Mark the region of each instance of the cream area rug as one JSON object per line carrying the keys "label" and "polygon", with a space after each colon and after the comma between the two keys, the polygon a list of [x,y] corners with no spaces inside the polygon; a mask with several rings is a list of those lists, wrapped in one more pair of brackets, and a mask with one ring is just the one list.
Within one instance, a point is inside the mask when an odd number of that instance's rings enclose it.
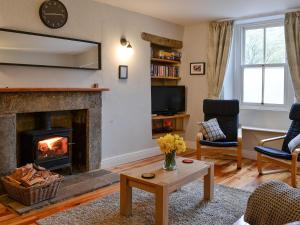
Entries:
{"label": "cream area rug", "polygon": [[[235,189],[220,185],[215,185],[215,195],[213,200],[209,202],[203,201],[203,182],[197,181],[184,186],[180,191],[175,192],[170,195],[169,206],[169,225],[231,225],[236,221],[244,214],[247,202],[250,192]],[[133,189],[133,216],[128,218],[123,217],[119,215],[119,192],[106,197],[65,211],[40,220],[37,223],[41,225],[115,225],[150,225],[155,224],[154,209],[154,195],[137,189]]]}

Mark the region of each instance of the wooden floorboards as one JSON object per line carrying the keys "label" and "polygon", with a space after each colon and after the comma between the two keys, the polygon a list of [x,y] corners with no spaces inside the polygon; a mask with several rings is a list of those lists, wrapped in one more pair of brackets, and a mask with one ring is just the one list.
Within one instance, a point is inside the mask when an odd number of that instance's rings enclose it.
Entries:
{"label": "wooden floorboards", "polygon": [[[290,184],[290,173],[282,173],[259,176],[256,167],[255,161],[247,160],[243,159],[243,166],[241,170],[236,170],[236,162],[233,160],[215,159],[211,158],[206,160],[215,162],[215,181],[216,183],[245,190],[252,191],[260,184],[269,180],[280,180]],[[98,199],[119,191],[119,184],[115,184],[108,187],[102,188],[93,192],[82,195],[47,207],[39,210],[34,211],[24,215],[18,215],[4,206],[0,204],[0,225],[34,225],[37,220],[76,206],[93,200]],[[119,173],[128,169],[134,168],[157,161],[162,160],[164,156],[157,156],[126,164],[111,169],[114,172]],[[195,158],[194,153],[190,153],[185,157]],[[275,167],[268,166],[271,170]]]}

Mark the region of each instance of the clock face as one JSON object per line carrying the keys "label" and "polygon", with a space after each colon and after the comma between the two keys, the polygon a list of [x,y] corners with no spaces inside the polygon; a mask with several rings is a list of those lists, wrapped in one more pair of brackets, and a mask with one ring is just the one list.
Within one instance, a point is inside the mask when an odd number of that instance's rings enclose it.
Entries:
{"label": "clock face", "polygon": [[40,17],[43,23],[50,28],[55,29],[59,28],[65,25],[67,21],[68,17],[68,13],[66,8],[63,3],[58,0],[47,0],[41,5],[40,10]]}

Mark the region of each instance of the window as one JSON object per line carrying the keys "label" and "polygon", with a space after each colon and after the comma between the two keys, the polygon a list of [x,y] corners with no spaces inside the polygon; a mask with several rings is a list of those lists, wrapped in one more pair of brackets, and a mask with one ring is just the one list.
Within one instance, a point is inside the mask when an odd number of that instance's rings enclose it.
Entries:
{"label": "window", "polygon": [[289,77],[288,66],[286,60],[286,53],[284,27],[284,23],[283,18],[270,21],[241,23],[235,25],[235,31],[233,49],[233,55],[235,59],[235,74],[233,79],[236,88],[232,94],[239,97],[241,103],[241,107],[253,109],[272,109],[287,110],[293,99],[293,88]]}
{"label": "window", "polygon": [[243,84],[242,103],[285,105],[285,77],[286,71],[285,42],[284,29],[283,25],[273,24],[269,25],[250,27],[244,27],[242,30],[243,34],[242,45],[242,76]]}

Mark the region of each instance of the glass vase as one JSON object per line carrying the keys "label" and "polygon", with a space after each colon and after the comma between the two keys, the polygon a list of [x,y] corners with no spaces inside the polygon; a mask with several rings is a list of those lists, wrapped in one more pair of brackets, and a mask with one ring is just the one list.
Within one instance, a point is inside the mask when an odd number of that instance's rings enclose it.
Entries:
{"label": "glass vase", "polygon": [[163,169],[170,171],[175,170],[176,168],[176,159],[175,161],[176,156],[176,152],[175,150],[173,151],[165,154],[165,160],[164,162]]}

